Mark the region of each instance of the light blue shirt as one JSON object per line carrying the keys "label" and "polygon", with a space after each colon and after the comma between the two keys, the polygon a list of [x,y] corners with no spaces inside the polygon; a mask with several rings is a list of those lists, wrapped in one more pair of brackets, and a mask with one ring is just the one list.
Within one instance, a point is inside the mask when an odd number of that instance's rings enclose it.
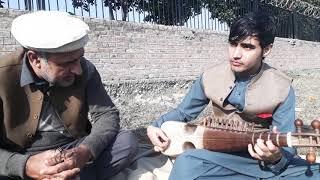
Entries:
{"label": "light blue shirt", "polygon": [[[188,122],[196,118],[204,109],[210,101],[204,92],[203,88],[202,79],[201,75],[194,83],[189,91],[180,104],[174,109],[167,113],[163,115],[152,124],[156,127],[161,127],[161,124],[167,121],[173,120],[177,121]],[[294,91],[291,86],[289,93],[285,101],[273,112],[272,117],[272,126],[276,126],[279,131],[283,133],[288,132],[294,132],[295,130],[294,122],[295,118],[295,96]],[[245,100],[245,94],[249,83],[252,78],[243,79],[237,78],[236,79],[234,88],[226,100],[240,111],[244,110]],[[277,165],[267,166],[270,170],[276,173],[282,171],[285,166],[293,156],[295,154],[295,150],[292,148],[282,148],[283,157]]]}

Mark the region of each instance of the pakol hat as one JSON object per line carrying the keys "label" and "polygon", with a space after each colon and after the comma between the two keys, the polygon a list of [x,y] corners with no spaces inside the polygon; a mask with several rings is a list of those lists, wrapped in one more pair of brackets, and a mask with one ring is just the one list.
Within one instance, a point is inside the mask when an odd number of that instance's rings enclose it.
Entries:
{"label": "pakol hat", "polygon": [[13,20],[11,30],[11,32],[15,39],[24,47],[28,49],[40,52],[59,53],[68,52],[76,50],[81,48],[85,46],[89,39],[88,37],[89,27],[85,22],[65,12],[55,11],[38,11],[31,13],[22,15]]}

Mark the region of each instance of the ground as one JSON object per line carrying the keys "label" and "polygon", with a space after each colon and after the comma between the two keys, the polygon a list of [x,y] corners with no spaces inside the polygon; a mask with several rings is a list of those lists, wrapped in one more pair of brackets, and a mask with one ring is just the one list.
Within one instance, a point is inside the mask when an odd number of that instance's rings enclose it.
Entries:
{"label": "ground", "polygon": [[[114,85],[105,85],[114,102],[120,111],[121,121],[121,127],[134,130],[140,139],[145,139],[146,135],[145,128],[153,122],[157,118],[164,113],[176,107],[176,106],[182,99],[193,81],[184,81],[180,80],[178,81],[155,83],[143,83],[129,84],[129,83]],[[286,72],[287,74],[293,78],[293,85],[296,95],[296,118],[299,118],[303,120],[304,124],[309,125],[311,121],[317,118],[320,118],[320,113],[319,109],[320,105],[320,69],[314,69],[312,70],[299,70]],[[200,118],[207,114],[208,110],[200,115]]]}

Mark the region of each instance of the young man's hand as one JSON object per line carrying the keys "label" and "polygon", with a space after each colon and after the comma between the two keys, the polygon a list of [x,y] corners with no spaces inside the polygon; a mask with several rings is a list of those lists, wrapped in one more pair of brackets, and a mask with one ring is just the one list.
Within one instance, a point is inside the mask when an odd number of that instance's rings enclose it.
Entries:
{"label": "young man's hand", "polygon": [[165,150],[168,146],[170,142],[170,140],[161,129],[153,126],[148,126],[147,130],[147,134],[150,140],[154,146],[154,150],[158,152],[161,152]]}
{"label": "young man's hand", "polygon": [[[248,145],[248,150],[251,156],[256,159],[262,161],[263,161],[268,164],[275,164],[280,161],[280,160],[282,156],[280,149],[280,148],[274,145],[271,140],[267,140],[265,143],[263,139],[257,139],[257,143],[254,146],[251,144]],[[274,133],[278,133],[276,127],[274,127],[273,130]]]}

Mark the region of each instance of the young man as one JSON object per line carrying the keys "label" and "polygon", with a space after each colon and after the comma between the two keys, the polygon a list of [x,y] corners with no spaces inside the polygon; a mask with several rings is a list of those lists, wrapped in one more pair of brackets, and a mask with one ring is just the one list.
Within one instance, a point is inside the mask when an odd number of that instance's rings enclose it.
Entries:
{"label": "young man", "polygon": [[89,27],[85,22],[64,12],[46,11],[39,11],[17,17],[12,24],[12,35],[24,47],[11,54],[0,58],[0,165],[0,176],[22,179],[73,179],[79,177],[83,179],[107,179],[129,165],[136,152],[136,138],[128,131],[119,131],[119,113],[104,88],[99,74],[94,65],[84,58],[84,47],[88,40]]}
{"label": "young man", "polygon": [[[206,71],[196,80],[181,104],[177,108],[162,116],[147,129],[148,135],[156,151],[164,151],[168,146],[170,141],[160,129],[162,123],[171,120],[188,122],[196,118],[209,102],[212,101],[213,111],[213,116],[217,118],[222,118],[240,121],[255,122],[256,125],[263,128],[268,128],[272,124],[274,132],[285,132],[294,131],[295,109],[295,97],[293,89],[291,85],[291,79],[284,74],[263,62],[264,58],[270,53],[275,36],[275,25],[272,18],[263,13],[249,13],[232,24],[229,36],[229,60]],[[255,179],[260,178],[264,179],[285,177],[290,178],[295,177],[302,178],[306,177],[304,174],[306,170],[306,162],[300,159],[294,158],[295,152],[293,148],[281,148],[276,146],[270,141],[265,142],[259,138],[255,144],[249,144],[247,152],[224,153],[214,152],[206,150],[188,150],[177,158],[170,176],[172,180],[182,179],[186,180],[193,179]],[[315,178],[319,177],[319,173],[315,172],[311,178]],[[311,170],[317,167],[313,166]]]}

